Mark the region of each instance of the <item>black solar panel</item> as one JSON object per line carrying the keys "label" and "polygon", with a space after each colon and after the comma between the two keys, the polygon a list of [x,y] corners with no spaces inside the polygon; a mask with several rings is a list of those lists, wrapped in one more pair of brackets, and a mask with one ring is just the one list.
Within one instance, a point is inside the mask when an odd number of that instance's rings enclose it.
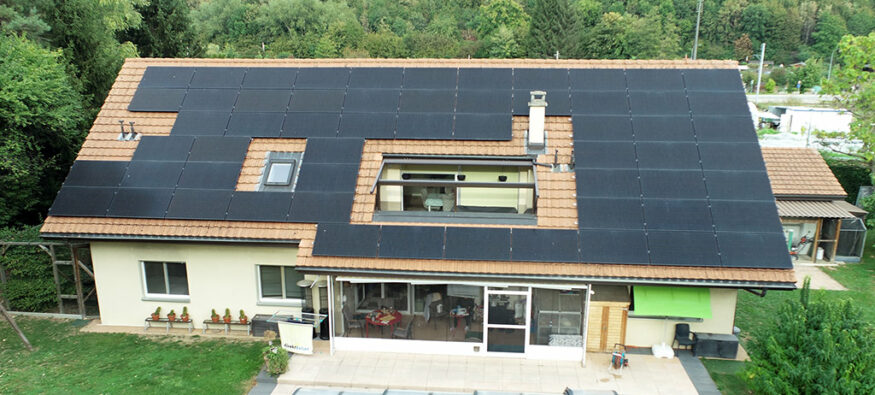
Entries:
{"label": "black solar panel", "polygon": [[789,269],[793,267],[787,248],[787,243],[782,233],[722,232],[716,232],[721,254],[723,266],[730,267],[767,268],[778,268]]}
{"label": "black solar panel", "polygon": [[229,122],[225,136],[256,137],[279,137],[282,130],[285,117],[285,113],[269,113],[247,112],[234,112]]}
{"label": "black solar panel", "polygon": [[752,120],[750,116],[710,116],[694,114],[693,119],[697,140],[701,142],[745,142],[756,141],[756,135],[753,125]]}
{"label": "black solar panel", "polygon": [[623,168],[632,169],[636,168],[636,163],[635,148],[632,142],[614,142],[592,141],[590,142],[577,142],[574,146],[575,164],[577,169],[596,168]]}
{"label": "black solar panel", "polygon": [[229,190],[233,190],[236,186],[241,168],[241,163],[217,162],[190,162],[186,164],[179,181],[178,187],[183,188],[214,189]]}
{"label": "black solar panel", "polygon": [[578,247],[578,232],[573,230],[523,229],[512,229],[512,247],[511,260],[516,261],[547,262],[579,262]]}
{"label": "black solar panel", "polygon": [[345,93],[345,90],[317,90],[298,90],[294,91],[289,108],[289,112],[340,112],[343,106]]}
{"label": "black solar panel", "polygon": [[580,261],[584,263],[609,263],[632,264],[649,264],[649,257],[644,230],[579,230],[580,246]]}
{"label": "black solar panel", "polygon": [[512,69],[506,68],[459,68],[459,77],[458,90],[478,89],[493,90],[510,90],[513,86],[513,82]]}
{"label": "black solar panel", "polygon": [[457,97],[456,112],[483,113],[502,113],[510,114],[512,103],[512,90],[460,90]]}
{"label": "black solar panel", "polygon": [[119,188],[107,214],[108,217],[134,218],[142,218],[159,219],[164,218],[173,194],[173,189],[165,188]]}
{"label": "black solar panel", "polygon": [[345,113],[341,116],[339,137],[357,137],[383,139],[390,139],[394,138],[396,118],[396,113]]}
{"label": "black solar panel", "polygon": [[350,70],[346,68],[303,68],[299,70],[294,87],[297,89],[345,89],[349,81]]}
{"label": "black solar panel", "polygon": [[530,69],[516,68],[513,73],[513,88],[516,90],[552,90],[556,89],[561,90],[568,90],[570,85],[568,69]]}
{"label": "black solar panel", "polygon": [[239,88],[243,80],[246,69],[237,67],[202,67],[197,69],[191,82],[191,88]]}
{"label": "black solar panel", "polygon": [[183,161],[187,159],[195,138],[188,136],[143,136],[139,142],[133,156],[133,161],[144,160],[175,161]]}
{"label": "black solar panel", "polygon": [[404,70],[403,83],[404,90],[411,89],[455,89],[457,84],[458,68],[407,68]]}
{"label": "black solar panel", "polygon": [[610,92],[604,91],[599,92],[589,91],[571,91],[571,105],[573,114],[590,115],[629,115],[629,107],[627,95],[625,91]]}
{"label": "black solar panel", "polygon": [[285,118],[282,128],[281,136],[286,138],[291,137],[336,137],[340,120],[340,113],[288,113]]}
{"label": "black solar panel", "polygon": [[744,114],[749,111],[745,94],[741,91],[735,92],[689,92],[689,97],[690,105],[693,114],[700,115],[733,115]]}
{"label": "black solar panel", "polygon": [[131,101],[128,106],[128,110],[134,112],[175,112],[179,110],[186,95],[186,89],[152,88],[141,87],[137,89]]}
{"label": "black solar panel", "polygon": [[171,88],[187,88],[193,76],[195,69],[191,67],[163,67],[149,66],[146,69],[142,78],[139,83],[138,87]]}
{"label": "black solar panel", "polygon": [[79,160],[74,162],[64,183],[65,186],[117,187],[120,184],[128,166],[129,162],[121,161],[101,161]]}
{"label": "black solar panel", "polygon": [[657,69],[627,69],[626,74],[627,85],[630,91],[639,91],[643,90],[654,91],[681,91],[685,88],[681,70]]}
{"label": "black solar panel", "polygon": [[644,197],[651,198],[703,199],[706,198],[706,191],[701,170],[640,170],[641,186]]}
{"label": "black solar panel", "polygon": [[188,219],[211,220],[222,220],[225,218],[232,195],[232,191],[205,190],[199,189],[181,189],[176,189],[170,203],[166,217],[168,219]]}
{"label": "black solar panel", "polygon": [[717,249],[717,242],[713,231],[703,232],[669,231],[649,231],[647,235],[648,244],[650,251],[651,263],[655,265],[688,266],[720,266],[721,262]]}
{"label": "black solar panel", "polygon": [[297,68],[267,68],[255,67],[248,70],[241,86],[245,89],[291,89],[295,81],[297,72]]}
{"label": "black solar panel", "polygon": [[632,113],[636,115],[680,115],[689,114],[690,112],[685,93],[681,91],[633,91],[628,94]]}
{"label": "black solar panel", "polygon": [[204,111],[180,111],[174,123],[171,133],[172,136],[197,136],[210,135],[221,136],[224,134],[228,124],[230,112]]}
{"label": "black solar panel", "polygon": [[512,140],[512,116],[509,114],[473,114],[457,113],[455,120],[455,126],[453,138],[457,140]]}
{"label": "black solar panel", "polygon": [[401,92],[400,89],[349,89],[343,104],[343,113],[354,112],[395,112],[398,110]]}
{"label": "black solar panel", "polygon": [[686,89],[689,91],[739,91],[743,88],[741,81],[740,74],[737,70],[727,69],[718,70],[700,69],[683,70]]}
{"label": "black solar panel", "polygon": [[318,225],[313,250],[313,256],[336,256],[359,257],[376,257],[378,245],[380,237],[380,226],[360,225],[322,223]]}
{"label": "black solar panel", "polygon": [[321,138],[308,138],[304,159],[305,163],[327,163],[350,164],[358,165],[361,160],[362,150],[364,141],[362,139],[342,138],[333,139]]}
{"label": "black solar panel", "polygon": [[770,182],[766,171],[705,171],[706,185],[711,199],[754,200],[774,201],[774,196],[771,191]]}
{"label": "black solar panel", "polygon": [[765,170],[765,167],[760,148],[758,143],[754,142],[747,143],[699,143],[699,149],[701,153],[703,166],[705,170]]}
{"label": "black solar panel", "polygon": [[446,231],[445,252],[446,259],[502,261],[510,260],[510,229],[448,227]]}
{"label": "black solar panel", "polygon": [[49,211],[49,215],[56,216],[70,216],[101,217],[105,216],[107,211],[114,196],[116,188],[106,187],[75,187],[66,185],[61,188],[54,201],[52,206]]}
{"label": "black solar panel", "polygon": [[443,251],[445,232],[445,227],[382,226],[378,256],[382,258],[435,259],[439,259],[443,258]]}
{"label": "black solar panel", "polygon": [[124,187],[153,188],[172,188],[176,186],[185,163],[181,162],[143,161],[132,161],[128,167],[126,174],[121,184]]}
{"label": "black solar panel", "polygon": [[264,89],[260,90],[241,90],[233,111],[256,112],[285,112],[289,104],[291,96],[291,90],[271,90]]}
{"label": "black solar panel", "polygon": [[349,78],[349,89],[364,88],[397,89],[401,89],[403,70],[402,68],[351,68],[351,72]]}
{"label": "black solar panel", "polygon": [[[564,90],[555,90],[547,91],[546,100],[548,104],[545,111],[547,116],[566,116],[571,114],[570,92],[565,88]],[[526,90],[513,90],[513,115],[528,115],[529,111],[530,91]]]}
{"label": "black solar panel", "polygon": [[635,133],[635,141],[659,141],[694,142],[695,140],[689,115],[682,115],[678,116],[632,116],[632,122]]}
{"label": "black solar panel", "polygon": [[683,230],[706,231],[713,231],[713,223],[707,200],[685,200],[663,199],[644,199],[644,214],[646,225],[649,230]]}
{"label": "black solar panel", "polygon": [[189,89],[181,108],[183,110],[203,110],[229,112],[233,109],[238,93],[237,89]]}
{"label": "black solar panel", "polygon": [[289,222],[308,222],[324,224],[328,222],[333,222],[348,223],[350,219],[350,214],[353,198],[353,193],[317,192],[296,192],[293,200],[289,217]]}
{"label": "black solar panel", "polygon": [[607,140],[626,141],[633,141],[633,131],[631,119],[628,115],[611,116],[591,115],[576,115],[572,117],[574,141],[603,141]]}
{"label": "black solar panel", "polygon": [[625,198],[580,198],[577,200],[578,212],[578,220],[579,228],[584,229],[644,229],[644,220],[642,213],[641,200],[638,198],[629,199]]}
{"label": "black solar panel", "polygon": [[636,145],[636,151],[639,162],[639,168],[644,169],[702,169],[699,160],[699,155],[696,144],[692,142],[638,142]]}
{"label": "black solar panel", "polygon": [[641,195],[641,189],[638,176],[638,171],[633,169],[580,169],[575,172],[577,195],[583,197],[634,197]]}
{"label": "black solar panel", "polygon": [[208,136],[197,138],[192,147],[190,156],[188,157],[189,162],[194,161],[229,162],[242,163],[248,150],[251,139],[247,137],[221,137]]}
{"label": "black solar panel", "polygon": [[715,200],[711,199],[711,207],[718,232],[719,231],[773,232],[778,233],[782,232],[781,224],[778,218],[777,208],[774,202],[770,201],[733,201]]}
{"label": "black solar panel", "polygon": [[233,193],[228,210],[227,220],[282,222],[286,220],[292,199],[292,194],[283,192],[265,192],[237,191]]}
{"label": "black solar panel", "polygon": [[327,164],[315,164],[304,161],[301,167],[296,184],[295,190],[299,192],[309,191],[318,192],[345,192],[354,191],[358,174],[358,165],[343,165],[331,163]]}
{"label": "black solar panel", "polygon": [[451,139],[453,127],[453,113],[400,113],[397,123],[396,130],[396,137],[399,139]]}
{"label": "black solar panel", "polygon": [[431,89],[427,90],[417,89],[404,89],[401,94],[400,107],[401,112],[439,112],[450,113],[454,111],[456,98],[456,92],[453,90],[437,90]]}
{"label": "black solar panel", "polygon": [[571,90],[580,91],[625,91],[626,87],[626,80],[624,70],[620,69],[571,69],[569,72],[569,79],[571,86]]}

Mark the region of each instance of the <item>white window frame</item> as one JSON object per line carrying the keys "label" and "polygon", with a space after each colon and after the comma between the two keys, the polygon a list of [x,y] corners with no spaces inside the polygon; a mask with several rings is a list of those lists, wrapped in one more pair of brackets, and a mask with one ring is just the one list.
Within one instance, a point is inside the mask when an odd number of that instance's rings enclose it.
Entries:
{"label": "white window frame", "polygon": [[[297,307],[304,307],[306,296],[302,298],[285,298],[286,292],[285,272],[284,268],[289,267],[296,271],[297,271],[296,266],[286,265],[262,264],[258,264],[255,268],[256,274],[257,290],[257,297],[258,305],[286,306]],[[261,272],[260,268],[263,266],[268,267],[280,267],[281,294],[284,296],[280,298],[266,298],[262,296],[262,283]]]}
{"label": "white window frame", "polygon": [[[269,160],[265,169],[264,186],[291,186],[296,173],[298,164],[296,159],[288,158],[274,158]],[[272,182],[269,181],[271,173],[274,171],[273,166],[276,164],[286,164],[290,165],[289,173],[284,181]]]}
{"label": "white window frame", "polygon": [[[149,260],[141,260],[140,265],[141,281],[143,289],[143,300],[165,301],[190,302],[190,285],[188,282],[188,268],[186,262]],[[182,295],[180,294],[169,294],[170,287],[167,266],[168,263],[181,264],[185,266],[186,272],[186,282],[189,287],[189,294]],[[149,293],[145,268],[145,263],[162,263],[164,274],[165,290],[168,292],[163,294],[155,293]]]}

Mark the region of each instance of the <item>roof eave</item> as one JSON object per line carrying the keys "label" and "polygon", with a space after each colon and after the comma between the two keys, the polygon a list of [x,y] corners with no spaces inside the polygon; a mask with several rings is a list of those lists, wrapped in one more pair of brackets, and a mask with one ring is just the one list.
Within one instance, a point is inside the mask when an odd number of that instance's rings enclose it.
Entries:
{"label": "roof eave", "polygon": [[300,244],[301,240],[297,239],[274,239],[252,238],[230,238],[187,236],[158,236],[136,235],[119,235],[97,234],[75,233],[41,233],[40,236],[45,239],[82,240],[109,241],[142,241],[165,242],[194,242],[217,243],[236,243],[259,244],[272,244],[295,245]]}

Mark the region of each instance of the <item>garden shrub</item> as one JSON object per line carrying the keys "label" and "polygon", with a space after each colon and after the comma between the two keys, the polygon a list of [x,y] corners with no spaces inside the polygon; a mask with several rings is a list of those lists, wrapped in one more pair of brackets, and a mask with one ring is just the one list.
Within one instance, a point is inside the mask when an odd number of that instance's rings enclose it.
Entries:
{"label": "garden shrub", "polygon": [[266,363],[266,371],[273,376],[277,376],[287,371],[290,356],[287,350],[280,346],[274,345],[274,341],[270,341],[268,346],[264,350],[264,359]]}
{"label": "garden shrub", "polygon": [[[51,260],[47,254],[35,246],[14,246],[8,248],[4,256],[0,258],[0,262],[6,271],[7,283],[0,291],[13,310],[42,312],[57,304],[51,262]],[[39,225],[20,228],[0,228],[0,241],[36,242],[41,240],[39,236]]]}
{"label": "garden shrub", "polygon": [[861,186],[871,185],[871,173],[869,169],[865,164],[858,160],[846,159],[841,159],[825,156],[826,162],[848,195],[846,200],[852,204],[856,202],[858,192]]}

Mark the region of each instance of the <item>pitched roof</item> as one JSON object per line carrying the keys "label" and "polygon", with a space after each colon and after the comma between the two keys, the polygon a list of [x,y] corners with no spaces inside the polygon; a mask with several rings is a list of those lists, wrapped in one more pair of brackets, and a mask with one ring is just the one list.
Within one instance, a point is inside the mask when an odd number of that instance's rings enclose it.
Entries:
{"label": "pitched roof", "polygon": [[793,148],[763,147],[762,152],[775,197],[821,197],[826,198],[845,197],[846,193],[818,151],[812,148]]}
{"label": "pitched roof", "polygon": [[[757,268],[788,269],[790,265],[735,63],[720,61],[387,60],[129,59],[124,65],[42,230],[46,236],[115,237],[134,235],[153,237],[300,241],[303,261],[315,265],[385,265],[427,271],[439,263],[492,273],[522,270],[525,261],[560,262],[567,273],[626,264],[640,277],[661,267]],[[547,152],[528,157],[541,164],[559,163],[561,167],[535,166],[540,188],[536,209],[538,222],[523,226],[434,223],[403,223],[410,228],[437,227],[447,236],[425,241],[446,250],[449,236],[468,241],[466,227],[490,227],[501,255],[475,258],[467,254],[448,253],[439,260],[375,258],[382,252],[378,243],[356,252],[305,248],[334,237],[327,229],[354,229],[388,239],[392,222],[374,222],[375,194],[369,193],[385,155],[496,156],[526,157],[527,100],[530,89],[547,89]],[[255,192],[268,152],[304,152],[300,173],[322,175],[299,180],[295,193]],[[118,120],[135,121],[140,141],[118,141]],[[428,104],[405,112],[405,100],[422,94]],[[665,271],[692,277],[694,269]],[[542,256],[523,250],[525,241]],[[443,100],[450,106],[441,110],[434,104]],[[326,224],[318,233],[313,223]]]}

